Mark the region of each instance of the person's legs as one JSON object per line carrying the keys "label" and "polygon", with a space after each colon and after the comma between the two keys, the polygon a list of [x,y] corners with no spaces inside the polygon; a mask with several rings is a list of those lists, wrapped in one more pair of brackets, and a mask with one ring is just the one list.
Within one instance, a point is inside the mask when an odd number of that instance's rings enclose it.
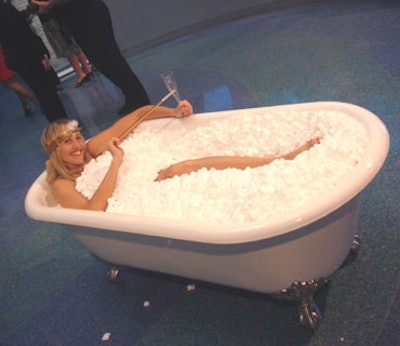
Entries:
{"label": "person's legs", "polygon": [[49,72],[44,70],[41,64],[31,66],[23,70],[18,71],[20,75],[33,91],[39,101],[42,110],[49,122],[51,122],[61,118],[68,118],[67,114],[54,86],[53,81]]}
{"label": "person's legs", "polygon": [[30,109],[30,106],[26,98],[22,95],[17,92],[15,92],[15,93],[19,99],[22,105],[25,110]]}
{"label": "person's legs", "polygon": [[86,8],[78,13],[73,17],[66,19],[67,24],[74,38],[85,53],[91,62],[93,62],[97,69],[121,89],[125,96],[126,100],[124,107],[130,110],[150,103],[148,96],[142,84],[130,67],[121,53],[115,39],[110,14],[106,5],[101,1],[96,1],[88,8]]}
{"label": "person's legs", "polygon": [[77,87],[81,85],[81,84],[84,80],[86,76],[86,74],[81,67],[78,55],[73,55],[69,57],[68,58],[68,59],[75,72],[77,79],[75,87]]}
{"label": "person's legs", "polygon": [[21,103],[24,110],[24,111],[25,116],[28,116],[32,114],[32,109],[30,105],[27,101],[26,98],[17,92],[15,92],[18,97],[19,98]]}
{"label": "person's legs", "polygon": [[86,74],[90,74],[92,71],[92,70],[89,65],[88,60],[84,52],[82,51],[80,51],[77,55],[79,61],[82,69]]}
{"label": "person's legs", "polygon": [[24,108],[28,108],[25,106],[29,106],[28,101],[27,103],[26,99],[29,99],[40,108],[40,104],[36,96],[35,96],[22,84],[21,84],[15,76],[14,76],[2,82],[17,94],[20,99],[22,104],[23,104]]}

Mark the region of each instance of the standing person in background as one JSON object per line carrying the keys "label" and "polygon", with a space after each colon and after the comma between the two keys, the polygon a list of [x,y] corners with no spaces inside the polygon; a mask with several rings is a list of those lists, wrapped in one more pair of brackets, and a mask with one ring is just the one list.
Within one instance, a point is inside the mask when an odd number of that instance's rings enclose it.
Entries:
{"label": "standing person in background", "polygon": [[[75,88],[80,86],[90,80],[90,76],[92,72],[85,54],[75,41],[64,22],[59,20],[48,14],[39,14],[38,16],[47,39],[50,45],[53,49],[58,59],[59,58],[64,58],[68,59],[77,77]],[[24,12],[26,13],[28,22],[32,20],[33,15],[35,15],[38,8],[36,6],[32,6],[31,0],[28,0],[29,4],[27,8]]]}
{"label": "standing person in background", "polygon": [[0,80],[5,86],[14,91],[20,100],[24,110],[26,116],[32,114],[32,109],[27,100],[28,99],[32,101],[39,109],[40,107],[39,102],[35,96],[22,84],[19,81],[16,77],[16,73],[8,68],[6,64],[1,46],[0,47]]}
{"label": "standing person in background", "polygon": [[119,109],[118,114],[125,114],[135,109],[150,103],[148,96],[143,86],[140,81],[134,73],[121,53],[115,39],[109,10],[106,4],[101,0],[50,0],[46,1],[32,0],[32,4],[39,7],[38,13],[44,14],[51,13],[55,16],[65,21],[72,35],[94,65],[101,72],[116,85],[119,87],[125,96],[125,104]]}
{"label": "standing person in background", "polygon": [[3,49],[5,59],[8,67],[19,74],[32,90],[35,94],[40,103],[42,111],[50,122],[58,119],[67,117],[64,107],[57,93],[52,76],[48,72],[51,67],[50,60],[50,54],[40,38],[32,30],[22,14],[11,5],[0,0],[0,43]]}

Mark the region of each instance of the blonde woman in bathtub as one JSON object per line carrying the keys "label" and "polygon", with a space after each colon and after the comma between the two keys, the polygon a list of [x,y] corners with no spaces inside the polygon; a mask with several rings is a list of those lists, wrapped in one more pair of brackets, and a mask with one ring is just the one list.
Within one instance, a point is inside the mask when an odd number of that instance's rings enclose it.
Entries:
{"label": "blonde woman in bathtub", "polygon": [[[112,195],[117,180],[119,168],[122,162],[124,154],[119,145],[123,138],[122,134],[146,112],[149,106],[145,106],[126,116],[117,121],[113,126],[95,136],[86,143],[80,132],[77,122],[73,120],[60,120],[50,124],[43,132],[41,139],[42,144],[50,156],[47,166],[47,181],[57,202],[62,206],[68,208],[104,211],[107,207],[107,201]],[[319,143],[319,139],[312,139],[294,151],[282,156],[270,157],[251,157],[223,156],[207,157],[179,162],[159,171],[155,182],[200,170],[201,168],[222,170],[228,168],[244,169],[248,167],[253,168],[265,165],[277,159],[291,160],[304,151]],[[90,200],[87,199],[75,189],[75,180],[82,172],[86,163],[101,154],[106,143],[112,156],[111,164],[102,182]],[[193,110],[189,102],[181,101],[175,110],[163,107],[150,115],[149,119],[174,116],[180,118],[192,114]]]}
{"label": "blonde woman in bathtub", "polygon": [[[128,134],[126,130],[131,128],[152,106],[144,106],[127,115],[120,119],[107,129],[101,132],[86,142],[76,120],[63,119],[50,123],[44,130],[41,137],[41,143],[50,156],[46,163],[47,179],[54,197],[61,206],[68,208],[91,210],[105,210],[107,206],[107,200],[111,197],[117,180],[118,172],[124,156],[123,150],[119,146],[121,142]],[[103,153],[106,146],[113,157],[109,168],[102,182],[90,200],[87,199],[75,189],[75,179],[79,177],[85,166],[89,161]],[[169,117],[181,118],[191,115],[193,111],[191,104],[186,101],[181,101],[175,109],[161,106],[148,115],[147,119],[153,119]]]}

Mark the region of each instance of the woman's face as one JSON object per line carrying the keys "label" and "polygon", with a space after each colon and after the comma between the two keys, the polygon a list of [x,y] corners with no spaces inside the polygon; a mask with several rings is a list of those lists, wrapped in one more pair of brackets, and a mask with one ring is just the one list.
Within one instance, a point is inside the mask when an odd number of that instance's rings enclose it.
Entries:
{"label": "woman's face", "polygon": [[79,131],[70,135],[65,137],[59,144],[57,148],[59,156],[61,160],[67,167],[72,168],[80,166],[84,164],[84,156],[86,145],[84,138]]}

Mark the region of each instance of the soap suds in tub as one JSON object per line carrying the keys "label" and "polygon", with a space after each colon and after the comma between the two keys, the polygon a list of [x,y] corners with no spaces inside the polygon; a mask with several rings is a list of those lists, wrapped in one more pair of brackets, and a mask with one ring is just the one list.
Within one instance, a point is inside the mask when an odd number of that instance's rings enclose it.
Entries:
{"label": "soap suds in tub", "polygon": [[[364,126],[355,119],[341,112],[335,111],[298,112],[292,111],[261,111],[256,114],[242,110],[239,114],[220,120],[216,120],[188,132],[184,129],[159,131],[155,134],[146,131],[129,135],[121,145],[125,152],[124,161],[120,169],[117,185],[113,195],[109,200],[107,211],[117,213],[215,223],[243,223],[261,220],[300,207],[311,199],[318,200],[319,196],[335,186],[340,180],[354,168],[362,156],[367,144],[367,135]],[[180,161],[214,155],[263,156],[282,155],[297,148],[309,140],[316,137],[320,138],[320,144],[298,155],[295,160],[277,160],[266,166],[246,170],[230,169],[220,171],[203,169],[197,172],[154,183],[158,170]],[[89,199],[104,177],[111,160],[111,155],[107,153],[88,163],[77,181],[76,189]]]}

